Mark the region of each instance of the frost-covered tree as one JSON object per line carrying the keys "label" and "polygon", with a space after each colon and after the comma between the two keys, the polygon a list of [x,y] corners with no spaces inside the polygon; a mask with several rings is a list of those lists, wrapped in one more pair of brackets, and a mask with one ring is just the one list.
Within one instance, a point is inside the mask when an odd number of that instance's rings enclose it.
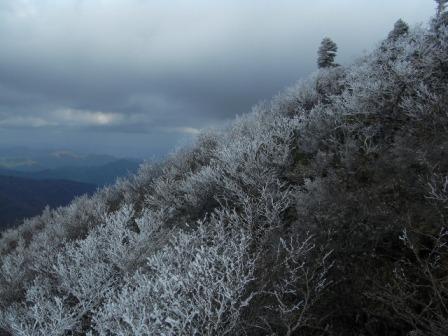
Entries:
{"label": "frost-covered tree", "polygon": [[445,11],[448,0],[435,0],[437,4],[437,16],[438,16],[442,15]]}
{"label": "frost-covered tree", "polygon": [[247,231],[229,228],[225,229],[225,222],[230,220],[239,223],[241,219],[233,212],[224,211],[213,216],[209,223],[199,223],[199,227],[190,233],[179,231],[166,247],[148,259],[147,268],[143,268],[122,287],[107,296],[105,303],[94,316],[94,328],[101,335],[184,335],[237,335],[242,309],[249,304],[253,296],[248,287],[254,281],[255,256],[250,253],[251,239]]}
{"label": "frost-covered tree", "polygon": [[289,336],[294,335],[313,325],[315,318],[310,312],[317,304],[321,296],[325,295],[331,283],[327,278],[329,272],[332,266],[331,253],[326,253],[317,257],[315,253],[318,248],[314,245],[313,238],[305,233],[304,238],[289,237],[288,241],[281,239],[276,253],[275,264],[271,270],[272,274],[282,274],[278,277],[271,277],[272,281],[267,284],[261,300],[271,299],[270,304],[266,305],[260,305],[257,315],[256,326],[257,330],[264,330],[267,334],[271,334],[278,330],[278,334]]}
{"label": "frost-covered tree", "polygon": [[436,16],[433,20],[432,23],[433,27],[436,31],[445,26],[448,25],[448,13],[446,9],[447,8],[448,0],[435,0],[437,4]]}
{"label": "frost-covered tree", "polygon": [[319,68],[325,68],[337,66],[334,62],[338,48],[335,42],[333,42],[330,38],[326,37],[322,40],[322,41],[320,46],[318,50],[318,58],[317,62]]}
{"label": "frost-covered tree", "polygon": [[388,38],[390,40],[395,40],[401,36],[402,36],[408,33],[409,32],[409,28],[408,24],[401,19],[399,19],[394,25],[394,26],[393,30],[389,33]]}

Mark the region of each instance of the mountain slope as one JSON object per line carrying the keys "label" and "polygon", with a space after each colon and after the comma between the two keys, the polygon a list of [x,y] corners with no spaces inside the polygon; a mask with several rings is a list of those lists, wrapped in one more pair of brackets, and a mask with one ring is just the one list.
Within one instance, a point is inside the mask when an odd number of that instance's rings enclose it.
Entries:
{"label": "mountain slope", "polygon": [[85,194],[91,194],[97,189],[94,185],[61,180],[55,180],[51,181],[47,180],[37,181],[21,178],[0,175],[0,230],[9,226],[13,226],[25,218],[35,216],[40,213],[47,205],[53,208],[66,205],[75,197]]}
{"label": "mountain slope", "polygon": [[0,242],[1,267],[0,284],[0,327],[14,335],[61,335],[65,334],[132,335],[445,335],[448,328],[448,232],[447,227],[448,203],[448,14],[440,10],[427,29],[417,28],[390,35],[377,49],[350,67],[324,68],[238,119],[228,129],[204,133],[193,147],[182,150],[162,164],[144,166],[137,175],[101,190],[90,198],[80,198],[66,207],[45,213],[4,234]]}

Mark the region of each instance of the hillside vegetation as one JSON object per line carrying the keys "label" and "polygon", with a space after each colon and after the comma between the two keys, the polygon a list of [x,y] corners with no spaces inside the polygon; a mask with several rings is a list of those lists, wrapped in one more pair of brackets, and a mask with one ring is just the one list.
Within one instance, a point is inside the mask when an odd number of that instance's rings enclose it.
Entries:
{"label": "hillside vegetation", "polygon": [[239,117],[228,130],[204,132],[193,147],[180,151],[161,164],[143,166],[138,174],[101,190],[91,197],[79,198],[67,207],[46,212],[3,234],[0,244],[0,325],[6,334],[17,335],[418,335],[447,335],[448,325],[448,98],[448,15],[440,9],[427,28],[402,29],[393,33],[370,54],[349,67],[327,66],[267,102],[257,105],[251,113]]}

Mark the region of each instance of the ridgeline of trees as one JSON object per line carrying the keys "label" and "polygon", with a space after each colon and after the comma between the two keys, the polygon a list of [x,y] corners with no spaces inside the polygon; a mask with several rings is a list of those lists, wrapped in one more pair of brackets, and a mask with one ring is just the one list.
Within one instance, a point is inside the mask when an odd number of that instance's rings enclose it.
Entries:
{"label": "ridgeline of trees", "polygon": [[91,197],[79,198],[69,206],[46,212],[3,234],[0,243],[0,327],[10,335],[422,335],[446,336],[448,327],[448,47],[446,1],[438,1],[438,11],[427,29],[409,28],[402,21],[396,24],[394,30],[378,48],[349,67],[332,66],[336,48],[327,41],[323,46],[321,68],[309,78],[286,90],[271,101],[256,106],[251,113],[239,117],[229,129],[203,133],[194,146],[179,152],[162,164],[142,167],[138,174],[101,190]]}

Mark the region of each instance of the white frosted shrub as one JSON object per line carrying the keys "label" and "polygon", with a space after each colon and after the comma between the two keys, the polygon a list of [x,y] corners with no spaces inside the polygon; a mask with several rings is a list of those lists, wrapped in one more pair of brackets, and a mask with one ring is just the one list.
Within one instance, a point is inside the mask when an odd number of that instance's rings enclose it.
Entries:
{"label": "white frosted shrub", "polygon": [[236,334],[241,310],[250,301],[251,295],[246,290],[253,278],[255,258],[248,253],[250,239],[247,233],[234,227],[226,227],[226,222],[238,220],[237,214],[221,212],[213,216],[210,221],[199,223],[199,226],[190,232],[178,232],[167,246],[149,258],[145,271],[138,272],[124,287],[116,292],[111,292],[107,302],[94,317],[95,329],[102,335],[217,335]]}
{"label": "white frosted shrub", "polygon": [[76,330],[79,326],[79,315],[82,310],[77,306],[69,306],[67,297],[62,298],[54,296],[51,290],[51,286],[43,279],[38,279],[27,289],[26,296],[26,303],[20,304],[14,304],[0,313],[0,326],[12,333],[13,335],[24,336],[34,335],[39,336],[57,336],[66,334],[68,332]]}

